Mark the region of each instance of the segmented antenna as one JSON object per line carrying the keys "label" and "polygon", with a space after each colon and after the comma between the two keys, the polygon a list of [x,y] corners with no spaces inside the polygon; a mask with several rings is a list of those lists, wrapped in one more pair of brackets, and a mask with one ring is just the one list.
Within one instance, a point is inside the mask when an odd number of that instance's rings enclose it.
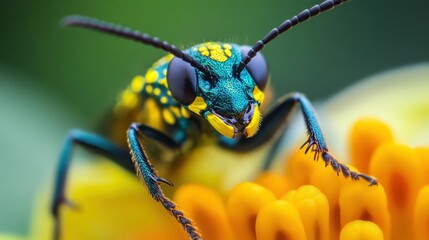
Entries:
{"label": "segmented antenna", "polygon": [[343,4],[341,3],[345,2],[349,0],[326,0],[319,4],[315,5],[309,9],[306,9],[297,15],[285,21],[280,25],[276,28],[272,29],[262,40],[257,41],[255,45],[247,52],[247,56],[243,59],[241,61],[236,70],[236,74],[239,75],[240,73],[256,54],[257,52],[261,51],[264,47],[266,45],[278,36],[283,33],[290,29],[294,26],[307,20],[314,16],[316,16],[323,12],[331,9],[338,5]]}
{"label": "segmented antenna", "polygon": [[77,16],[68,16],[64,18],[61,23],[65,26],[77,26],[95,30],[106,33],[137,41],[146,44],[153,46],[153,47],[162,49],[172,54],[176,57],[181,59],[186,62],[187,62],[208,76],[211,75],[207,68],[206,68],[200,64],[193,58],[173,45],[144,33],[125,27],[115,24],[88,17],[75,15]]}

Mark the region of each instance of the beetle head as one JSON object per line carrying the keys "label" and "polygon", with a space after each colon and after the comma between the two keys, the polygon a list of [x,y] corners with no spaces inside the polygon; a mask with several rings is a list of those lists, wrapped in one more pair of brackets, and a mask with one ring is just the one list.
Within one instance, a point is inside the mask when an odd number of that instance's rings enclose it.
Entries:
{"label": "beetle head", "polygon": [[243,135],[247,137],[251,137],[257,132],[262,118],[259,108],[263,100],[264,95],[262,91],[266,86],[268,79],[268,72],[267,65],[263,56],[259,53],[254,58],[246,67],[244,70],[237,74],[236,68],[241,60],[243,55],[247,53],[250,47],[231,44],[219,43],[207,43],[195,46],[185,51],[188,54],[208,70],[211,74],[204,73],[193,67],[188,63],[179,58],[173,58],[170,63],[167,73],[167,80],[172,96],[189,110],[207,119],[212,126],[220,133],[225,136],[231,138],[237,135]]}

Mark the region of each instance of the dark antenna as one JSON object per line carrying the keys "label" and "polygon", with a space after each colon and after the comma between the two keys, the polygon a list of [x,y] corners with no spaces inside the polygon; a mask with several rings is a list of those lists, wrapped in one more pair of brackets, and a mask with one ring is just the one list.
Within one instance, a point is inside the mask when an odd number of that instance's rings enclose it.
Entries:
{"label": "dark antenna", "polygon": [[133,40],[147,44],[153,46],[153,47],[162,49],[172,54],[176,57],[181,59],[186,62],[190,64],[208,76],[211,76],[210,72],[203,66],[190,56],[181,50],[165,41],[162,41],[159,39],[129,28],[118,25],[112,23],[101,21],[96,19],[83,16],[68,16],[62,19],[62,25],[67,26],[77,26],[95,30]]}
{"label": "dark antenna", "polygon": [[316,16],[323,12],[331,9],[338,5],[340,5],[349,0],[325,0],[324,2],[315,5],[309,9],[306,9],[297,15],[285,21],[280,25],[276,28],[272,29],[262,40],[257,41],[253,47],[247,52],[247,56],[243,59],[241,61],[237,67],[236,74],[238,75],[257,53],[263,49],[265,45],[266,45],[278,36],[283,33],[287,31],[293,27],[309,19],[314,16]]}

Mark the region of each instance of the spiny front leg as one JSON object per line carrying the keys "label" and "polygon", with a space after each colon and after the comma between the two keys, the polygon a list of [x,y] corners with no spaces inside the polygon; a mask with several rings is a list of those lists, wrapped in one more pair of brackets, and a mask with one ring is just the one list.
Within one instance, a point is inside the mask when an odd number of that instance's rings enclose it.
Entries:
{"label": "spiny front leg", "polygon": [[326,147],[322,148],[316,138],[309,133],[309,139],[300,147],[302,148],[306,146],[305,153],[307,153],[310,149],[314,154],[314,160],[318,160],[321,155],[325,163],[325,167],[330,165],[337,174],[342,173],[344,177],[351,177],[352,180],[358,180],[362,179],[366,180],[369,184],[369,186],[378,185],[378,180],[368,175],[360,173],[353,171],[351,171],[349,167],[335,159],[332,154],[329,153]]}
{"label": "spiny front leg", "polygon": [[349,167],[335,159],[331,153],[329,153],[328,149],[326,144],[319,124],[317,118],[315,111],[308,99],[302,95],[298,93],[291,96],[296,101],[300,103],[301,109],[306,123],[308,134],[308,140],[300,147],[302,148],[306,146],[305,153],[311,150],[314,154],[314,160],[317,160],[321,156],[325,163],[325,166],[331,165],[333,169],[337,174],[342,173],[344,177],[351,177],[352,180],[358,180],[363,179],[367,181],[371,185],[377,185],[378,183],[377,179],[367,175],[353,171],[351,171]]}
{"label": "spiny front leg", "polygon": [[195,240],[201,240],[203,239],[195,225],[190,219],[186,217],[182,211],[177,208],[176,204],[165,196],[160,186],[161,183],[165,183],[173,187],[172,183],[158,176],[155,170],[150,162],[148,157],[138,139],[138,135],[143,135],[150,136],[156,140],[166,143],[170,142],[167,146],[179,145],[160,132],[145,125],[133,123],[130,127],[127,134],[127,138],[131,156],[134,163],[137,174],[143,181],[146,185],[153,199],[161,203],[168,212],[174,216],[176,220],[180,223],[187,233],[190,239]]}
{"label": "spiny front leg", "polygon": [[[327,165],[331,165],[337,173],[341,172],[346,177],[350,177],[354,180],[364,179],[369,182],[370,185],[377,185],[377,180],[370,176],[352,171],[344,164],[338,162],[328,150],[328,148],[323,136],[320,125],[317,119],[316,114],[309,100],[302,93],[292,93],[281,98],[277,103],[264,118],[259,131],[256,135],[251,138],[242,138],[237,141],[220,141],[221,146],[237,151],[247,151],[258,147],[273,139],[280,130],[282,134],[286,131],[286,123],[294,109],[299,105],[305,120],[308,135],[309,135],[308,139],[301,148],[306,147],[305,152],[311,151],[314,152],[314,159],[317,160],[321,156]],[[263,165],[264,170],[269,169],[276,152],[278,151],[281,145],[279,141],[281,138],[275,139],[274,145]]]}

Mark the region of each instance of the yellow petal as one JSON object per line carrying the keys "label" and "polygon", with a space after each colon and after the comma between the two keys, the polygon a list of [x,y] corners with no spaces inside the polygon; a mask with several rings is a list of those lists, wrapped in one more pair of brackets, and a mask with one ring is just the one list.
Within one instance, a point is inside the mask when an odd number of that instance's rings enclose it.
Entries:
{"label": "yellow petal", "polygon": [[392,219],[392,237],[397,237],[397,239],[409,239],[413,228],[412,224],[413,212],[413,208],[418,191],[423,185],[424,180],[423,173],[423,168],[420,159],[415,150],[405,145],[392,142],[380,145],[374,153],[371,160],[370,169],[370,174],[376,176],[385,189],[389,204],[389,208]]}
{"label": "yellow petal", "polygon": [[252,240],[256,239],[256,229],[255,231],[256,218],[261,208],[267,204],[276,200],[274,193],[267,189],[255,183],[244,182],[238,185],[231,191],[227,203],[227,211],[229,219],[235,235],[239,237],[239,239]]}
{"label": "yellow petal", "polygon": [[[340,220],[339,222],[340,216],[339,198],[340,190],[343,185],[351,183],[351,179],[347,179],[340,175],[338,175],[333,171],[331,167],[320,167],[312,172],[309,180],[310,184],[316,187],[325,194],[329,202],[330,214],[330,231],[331,239],[338,239],[339,234],[341,229]],[[351,170],[356,170],[355,169],[349,166]]]}
{"label": "yellow petal", "polygon": [[266,205],[262,207],[257,216],[256,221],[256,240],[273,240],[306,239],[305,230],[298,211],[295,206],[291,203],[283,200],[277,200]]}
{"label": "yellow petal", "polygon": [[185,212],[189,218],[191,218],[200,230],[205,240],[224,240],[232,239],[232,232],[227,218],[226,211],[222,198],[218,193],[211,189],[200,185],[192,184],[188,184],[180,187],[174,196],[174,201],[178,204],[179,208]]}
{"label": "yellow petal", "polygon": [[359,169],[362,173],[368,173],[369,163],[372,155],[375,150],[380,144],[384,142],[393,140],[393,135],[389,127],[383,122],[373,118],[364,118],[357,121],[352,128],[349,138],[349,146],[351,158],[352,165]]}
{"label": "yellow petal", "polygon": [[[132,236],[143,236],[161,223],[165,231],[173,231],[180,228],[179,224],[165,211],[161,205],[153,200],[149,195],[143,184],[135,176],[108,160],[104,160],[91,164],[75,164],[69,178],[68,186],[66,196],[69,200],[77,205],[76,210],[65,205],[60,206],[60,214],[62,221],[62,227],[61,240],[90,239],[137,239]],[[44,215],[37,215],[35,219],[31,239],[50,239],[52,235],[52,229],[45,230],[47,223],[46,219],[41,219]],[[42,208],[49,203],[43,203]]]}
{"label": "yellow petal", "polygon": [[426,186],[422,188],[418,194],[414,210],[414,225],[415,239],[418,240],[422,240],[429,239],[429,230],[428,226],[429,220],[429,185],[426,185]]}
{"label": "yellow petal", "polygon": [[285,169],[286,175],[290,180],[293,187],[296,188],[302,185],[310,184],[310,177],[313,172],[314,171],[319,168],[323,168],[323,162],[315,162],[312,154],[305,154],[304,150],[301,149],[294,152],[291,156],[287,156],[285,160],[284,159],[285,165]]}
{"label": "yellow petal", "polygon": [[340,238],[340,240],[384,240],[383,233],[379,227],[374,223],[372,222],[359,220],[355,220],[355,221],[350,222],[346,225],[345,225],[341,231]]}
{"label": "yellow petal", "polygon": [[287,178],[283,175],[277,173],[271,172],[263,172],[256,178],[255,183],[259,184],[271,190],[276,196],[276,197],[280,197],[288,191],[292,189],[292,187],[288,178]]}
{"label": "yellow petal", "polygon": [[328,201],[326,197],[320,190],[315,187],[311,185],[306,185],[299,188],[295,191],[291,191],[281,198],[294,204],[297,209],[299,213],[305,229],[306,233],[307,240],[330,240],[329,217],[329,205]]}
{"label": "yellow petal", "polygon": [[417,154],[420,158],[420,161],[422,165],[424,174],[424,180],[425,184],[429,184],[429,146],[425,146],[427,147],[417,147],[415,150]]}
{"label": "yellow petal", "polygon": [[346,224],[355,220],[364,220],[373,222],[378,225],[383,232],[386,239],[390,239],[390,233],[391,229],[390,216],[388,210],[388,203],[384,189],[381,185],[368,187],[368,184],[364,182],[352,182],[354,183],[347,184],[342,187],[339,198],[341,227],[346,225]]}

